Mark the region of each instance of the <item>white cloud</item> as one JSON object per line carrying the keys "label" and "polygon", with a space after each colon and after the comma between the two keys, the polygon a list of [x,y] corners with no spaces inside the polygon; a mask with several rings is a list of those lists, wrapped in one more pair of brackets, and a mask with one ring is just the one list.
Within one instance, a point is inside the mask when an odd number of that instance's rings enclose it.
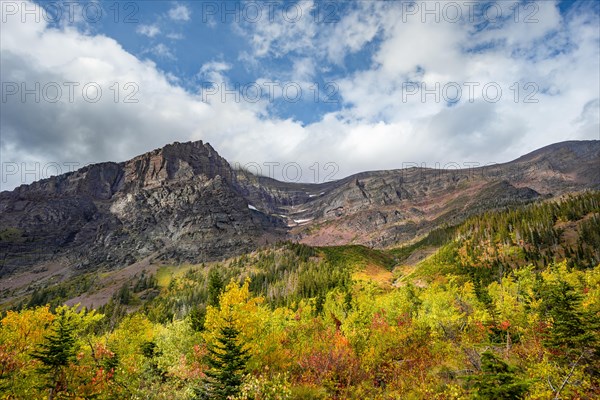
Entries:
{"label": "white cloud", "polygon": [[180,40],[184,39],[184,38],[183,34],[179,33],[170,33],[166,35],[166,37],[172,40]]}
{"label": "white cloud", "polygon": [[305,58],[295,59],[293,62],[292,80],[296,82],[307,82],[313,80],[316,71],[315,60],[309,57],[303,57]]}
{"label": "white cloud", "polygon": [[357,8],[340,19],[338,23],[332,24],[322,32],[324,40],[321,46],[324,47],[329,61],[342,65],[347,54],[354,53],[362,49],[364,45],[372,41],[380,31],[382,27],[382,22],[386,20],[387,13],[391,11],[390,5],[383,2],[376,1],[372,2],[364,1],[355,3]]}
{"label": "white cloud", "polygon": [[176,3],[173,8],[171,8],[168,12],[169,18],[175,21],[189,21],[191,16],[191,12],[189,8],[187,6],[180,4]]}
{"label": "white cloud", "polygon": [[296,11],[290,11],[289,16],[280,10],[270,13],[265,12],[262,18],[251,22],[241,18],[241,23],[237,27],[241,35],[248,36],[253,49],[253,56],[259,58],[270,56],[275,57],[280,57],[289,53],[296,52],[302,53],[314,51],[313,42],[315,37],[318,33],[318,27],[316,21],[311,15],[311,11],[314,7],[314,2],[311,0],[292,3],[290,8]]}
{"label": "white cloud", "polygon": [[162,43],[160,43],[150,48],[149,52],[161,58],[173,60],[176,60],[176,57],[168,46]]}
{"label": "white cloud", "polygon": [[136,32],[139,34],[152,38],[159,34],[160,30],[158,26],[156,25],[146,25],[142,24],[137,27]]}
{"label": "white cloud", "polygon": [[231,65],[227,63],[220,61],[212,61],[202,65],[198,73],[199,78],[209,82],[221,83],[227,81],[223,74],[225,72],[231,69]]}
{"label": "white cloud", "polygon": [[295,3],[290,3],[285,6],[280,5],[265,13],[256,21],[249,22],[242,19],[237,28],[240,35],[248,38],[253,50],[252,57],[258,58],[271,57],[281,57],[290,55],[315,57],[342,65],[346,55],[359,51],[367,43],[373,40],[382,27],[381,21],[389,19],[386,15],[392,7],[388,2],[374,2],[364,1],[353,3],[346,3],[343,7],[350,7],[341,18],[341,5],[334,3],[323,3],[310,0],[301,0]]}

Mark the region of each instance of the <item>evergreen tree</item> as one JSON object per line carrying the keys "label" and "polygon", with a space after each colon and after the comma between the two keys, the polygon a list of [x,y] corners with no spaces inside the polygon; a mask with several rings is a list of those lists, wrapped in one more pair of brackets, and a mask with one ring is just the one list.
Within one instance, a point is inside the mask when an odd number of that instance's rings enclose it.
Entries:
{"label": "evergreen tree", "polygon": [[580,308],[582,297],[570,284],[564,281],[560,281],[547,287],[545,299],[546,307],[549,315],[552,319],[552,326],[543,344],[551,350],[556,360],[566,365],[571,365],[577,361],[580,364],[587,364],[590,373],[599,375],[598,366],[600,359],[600,342],[598,335],[600,328],[600,320],[594,312],[582,312]]}
{"label": "evergreen tree", "polygon": [[128,284],[124,283],[121,287],[118,293],[118,297],[120,304],[129,305],[132,299],[132,296],[131,291]]}
{"label": "evergreen tree", "polygon": [[515,375],[515,368],[510,366],[490,351],[487,351],[482,354],[481,361],[483,374],[468,377],[469,381],[474,381],[474,386],[476,390],[476,394],[474,398],[479,399],[491,400],[510,399],[522,399],[527,391],[529,384],[527,381],[519,380]]}
{"label": "evergreen tree", "polygon": [[53,399],[56,394],[68,390],[67,372],[70,365],[75,359],[77,349],[76,344],[75,326],[64,308],[54,322],[54,326],[52,332],[46,337],[44,342],[40,346],[32,355],[33,358],[39,360],[43,364],[39,371],[47,375],[49,392],[49,400]]}
{"label": "evergreen tree", "polygon": [[325,296],[321,293],[317,294],[317,295],[315,299],[315,307],[314,312],[315,316],[321,315],[323,310],[323,308],[325,301]]}
{"label": "evergreen tree", "polygon": [[219,333],[216,344],[208,348],[209,352],[207,362],[210,368],[206,373],[207,377],[207,385],[206,398],[213,399],[227,399],[228,397],[237,395],[243,379],[249,357],[247,350],[239,342],[239,331],[235,326],[233,316],[225,317],[225,325],[219,329]]}
{"label": "evergreen tree", "polygon": [[189,314],[189,319],[191,326],[194,331],[200,332],[204,330],[204,325],[206,314],[206,307],[203,305],[197,305],[192,307]]}
{"label": "evergreen tree", "polygon": [[224,283],[222,278],[220,274],[217,269],[214,268],[210,270],[208,277],[208,295],[207,304],[213,306],[217,306],[219,303],[219,297],[224,287]]}
{"label": "evergreen tree", "polygon": [[158,357],[162,356],[162,351],[158,347],[155,342],[151,341],[147,341],[141,344],[140,349],[146,360],[145,359],[144,369],[147,375],[151,379],[157,378],[163,382],[166,380],[166,372],[160,368],[158,361]]}

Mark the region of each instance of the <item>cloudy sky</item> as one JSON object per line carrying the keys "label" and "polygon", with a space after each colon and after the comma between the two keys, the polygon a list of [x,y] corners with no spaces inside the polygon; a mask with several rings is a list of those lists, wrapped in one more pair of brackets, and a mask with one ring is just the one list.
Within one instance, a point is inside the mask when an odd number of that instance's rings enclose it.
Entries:
{"label": "cloudy sky", "polygon": [[485,164],[510,160],[537,148],[563,140],[600,139],[600,9],[598,1],[481,2],[323,1],[276,2],[262,1],[69,1],[35,2],[2,0],[0,43],[2,92],[0,121],[1,190],[94,162],[120,161],[175,141],[204,140],[229,160],[281,179],[317,182],[365,170],[399,168],[416,164],[431,167]]}

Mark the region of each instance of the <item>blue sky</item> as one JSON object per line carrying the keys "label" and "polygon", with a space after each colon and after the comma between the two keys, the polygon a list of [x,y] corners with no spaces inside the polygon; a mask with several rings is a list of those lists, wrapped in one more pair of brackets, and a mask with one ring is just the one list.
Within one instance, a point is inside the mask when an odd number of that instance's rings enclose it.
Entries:
{"label": "blue sky", "polygon": [[[154,61],[159,69],[177,78],[176,83],[191,92],[197,92],[208,85],[211,80],[208,73],[201,73],[203,67],[215,62],[227,65],[227,88],[234,91],[238,84],[243,95],[244,87],[268,76],[282,85],[295,83],[293,74],[294,64],[307,56],[314,61],[323,61],[303,51],[295,51],[255,58],[251,37],[254,25],[283,19],[288,25],[302,24],[304,20],[331,25],[337,22],[352,9],[356,10],[358,5],[347,2],[324,2],[310,3],[306,1],[274,4],[274,2],[223,1],[187,2],[144,1],[135,3],[138,9],[127,2],[121,3],[121,15],[115,19],[115,8],[109,10],[111,18],[107,18],[96,28],[99,32],[114,38],[129,52],[141,58],[148,58]],[[375,38],[356,53],[349,54],[343,63],[326,62],[321,64],[319,73],[311,76],[311,85],[299,95],[298,101],[273,100],[269,110],[272,115],[282,118],[291,118],[305,124],[318,121],[326,113],[338,110],[342,107],[335,80],[355,70],[368,69],[372,55],[381,39]],[[289,95],[294,100],[296,96],[295,86],[288,85]],[[265,96],[269,97],[269,86],[259,86]],[[315,102],[315,95],[324,92],[325,97]],[[255,98],[253,94],[241,96],[241,100],[246,97]],[[114,23],[121,20],[125,18],[128,23]],[[234,95],[229,95],[230,101],[236,101]],[[271,86],[274,91],[279,87]]]}
{"label": "blue sky", "polygon": [[[594,1],[484,2],[322,1],[99,1],[80,0],[74,3],[58,1],[3,1],[0,39],[2,87],[0,153],[2,160],[2,190],[91,162],[123,160],[173,141],[206,140],[231,162],[249,165],[280,164],[274,177],[285,180],[284,166],[295,162],[303,171],[302,181],[320,181],[335,169],[334,179],[364,170],[399,168],[415,164],[429,166],[486,164],[507,161],[539,147],[563,140],[599,139],[600,2]],[[81,89],[90,85],[103,91],[96,102],[82,96]],[[74,99],[68,99],[69,85],[75,85]],[[40,100],[22,89],[37,90]]]}

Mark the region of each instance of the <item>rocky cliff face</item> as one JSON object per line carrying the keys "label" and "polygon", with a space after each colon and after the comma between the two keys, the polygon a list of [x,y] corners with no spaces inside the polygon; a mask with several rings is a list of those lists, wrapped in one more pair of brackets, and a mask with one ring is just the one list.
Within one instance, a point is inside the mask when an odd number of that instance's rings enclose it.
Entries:
{"label": "rocky cliff face", "polygon": [[417,168],[361,173],[338,181],[321,184],[291,184],[234,170],[211,146],[202,142],[174,143],[122,163],[104,163],[87,166],[77,171],[19,187],[13,191],[0,193],[0,276],[18,269],[34,267],[48,260],[59,259],[73,268],[119,268],[146,257],[176,262],[214,260],[249,251],[268,241],[290,239],[320,245],[359,243],[375,246],[387,246],[411,239],[440,225],[457,223],[470,215],[487,209],[529,202],[539,198],[588,189],[600,189],[600,141],[561,143],[544,148],[509,163],[476,169],[444,171]]}
{"label": "rocky cliff face", "polygon": [[122,163],[104,163],[87,166],[77,171],[19,187],[13,191],[0,193],[0,232],[4,232],[0,245],[1,263],[0,275],[8,273],[17,268],[33,266],[56,257],[64,257],[76,268],[103,266],[113,268],[125,266],[143,257],[152,256],[175,261],[214,260],[256,248],[267,235],[265,225],[276,231],[264,216],[249,209],[246,200],[234,189],[233,182],[235,175],[227,162],[207,143],[174,143]]}

